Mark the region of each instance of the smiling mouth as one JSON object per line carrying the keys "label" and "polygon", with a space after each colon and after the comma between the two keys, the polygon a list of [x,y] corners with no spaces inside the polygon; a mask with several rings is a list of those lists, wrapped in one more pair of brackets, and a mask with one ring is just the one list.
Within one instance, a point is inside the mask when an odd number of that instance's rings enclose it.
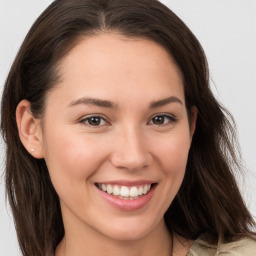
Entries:
{"label": "smiling mouth", "polygon": [[117,185],[112,184],[108,184],[96,183],[97,188],[103,191],[108,194],[124,200],[134,200],[139,198],[148,193],[152,188],[155,184],[146,184],[135,186],[126,186],[115,184]]}

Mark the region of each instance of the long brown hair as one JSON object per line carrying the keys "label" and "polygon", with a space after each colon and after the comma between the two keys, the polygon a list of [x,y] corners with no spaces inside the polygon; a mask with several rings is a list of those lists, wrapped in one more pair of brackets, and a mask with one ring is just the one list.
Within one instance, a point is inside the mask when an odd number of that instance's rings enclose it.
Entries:
{"label": "long brown hair", "polygon": [[217,102],[210,89],[207,61],[201,45],[186,25],[168,8],[156,0],[55,0],[40,16],[29,31],[12,66],[5,84],[2,99],[2,114],[1,127],[3,136],[6,143],[6,190],[13,214],[15,222],[19,244],[24,256],[52,255],[56,247],[64,235],[64,230],[58,196],[52,185],[44,159],[35,159],[24,148],[19,138],[15,117],[16,107],[23,98],[31,102],[31,111],[34,116],[40,118],[44,114],[45,98],[47,93],[55,84],[58,80],[58,64],[77,42],[78,37],[88,36],[102,32],[106,33],[114,31],[129,37],[143,37],[152,40],[165,47],[175,61],[183,75],[186,105],[189,113],[191,106],[196,106],[198,110],[197,126],[189,154],[185,178],[177,195],[165,215],[166,224],[169,229],[186,238],[194,239],[204,232],[211,233],[216,240],[228,241],[237,239],[239,235],[249,233],[254,222],[243,201],[234,177],[234,172],[240,170],[239,162],[236,156],[235,132],[231,115]]}

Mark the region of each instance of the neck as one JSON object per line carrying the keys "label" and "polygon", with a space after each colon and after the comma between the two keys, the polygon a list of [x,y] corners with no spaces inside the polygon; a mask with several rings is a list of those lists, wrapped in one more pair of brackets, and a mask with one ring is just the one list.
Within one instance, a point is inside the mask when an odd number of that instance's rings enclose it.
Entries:
{"label": "neck", "polygon": [[81,229],[73,232],[65,227],[66,232],[65,236],[59,245],[56,251],[56,256],[80,256],[84,255],[97,256],[103,256],[107,255],[116,256],[131,256],[129,255],[138,256],[154,256],[158,255],[165,256],[170,256],[172,249],[172,238],[163,220],[162,220],[157,227],[144,237],[139,239],[133,240],[121,240],[113,239],[102,234],[88,227],[81,232]]}

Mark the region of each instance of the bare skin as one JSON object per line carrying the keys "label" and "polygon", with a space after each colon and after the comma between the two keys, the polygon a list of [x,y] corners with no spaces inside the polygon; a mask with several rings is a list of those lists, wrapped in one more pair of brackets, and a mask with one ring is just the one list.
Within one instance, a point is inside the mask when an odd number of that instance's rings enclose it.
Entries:
{"label": "bare skin", "polygon": [[[186,239],[176,234],[174,234],[173,241],[173,252],[172,256],[184,256],[188,254],[191,247],[194,241],[192,240]],[[159,247],[156,246],[153,251],[151,250],[147,251],[148,255],[152,256],[159,255],[163,255],[171,256],[170,251],[172,251],[171,245],[172,241],[168,241],[160,240],[158,244],[159,244]],[[144,255],[142,251],[138,251],[138,246],[137,241],[135,245],[136,246],[132,246],[132,244],[127,243],[126,247],[128,248],[129,253],[126,254],[132,253],[132,255]],[[64,256],[66,255],[65,244],[65,240],[64,238],[57,248],[56,251],[55,255],[58,256]],[[116,255],[121,254],[121,253],[125,255],[123,246],[119,251],[118,249],[119,247],[118,243],[117,245],[113,245],[113,251],[116,252]],[[101,244],[101,246],[102,252],[100,253],[104,252],[104,251]],[[164,254],[164,251],[166,251],[166,254]],[[147,250],[144,246],[145,251]],[[133,250],[130,249],[134,247]]]}
{"label": "bare skin", "polygon": [[[43,119],[36,119],[29,113],[29,102],[23,100],[17,108],[17,121],[22,141],[27,150],[34,149],[31,153],[34,157],[45,159],[53,185],[60,199],[65,235],[56,250],[56,256],[103,256],[107,255],[116,256],[170,256],[172,248],[172,238],[164,222],[164,215],[178,191],[184,178],[188,154],[196,122],[196,109],[193,109],[194,117],[190,125],[185,100],[182,75],[166,50],[154,42],[143,38],[132,39],[116,34],[101,34],[91,37],[86,37],[79,42],[59,64],[61,80],[47,95],[45,112]],[[114,186],[135,186],[138,191],[140,186],[149,185],[153,187],[135,199],[120,198],[108,192],[103,192],[102,184],[107,186],[110,182]],[[192,242],[174,235],[173,256],[185,256],[189,250]]]}

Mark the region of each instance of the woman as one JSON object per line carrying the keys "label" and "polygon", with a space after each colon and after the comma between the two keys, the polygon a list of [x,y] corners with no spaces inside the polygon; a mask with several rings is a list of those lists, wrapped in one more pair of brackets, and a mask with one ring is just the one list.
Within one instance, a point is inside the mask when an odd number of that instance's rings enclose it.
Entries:
{"label": "woman", "polygon": [[239,167],[233,144],[234,131],[226,116],[226,112],[215,99],[210,90],[209,85],[207,62],[200,44],[191,32],[177,16],[160,2],[153,0],[56,0],[48,7],[31,28],[11,69],[5,85],[2,101],[2,132],[7,145],[6,181],[7,192],[14,216],[18,238],[23,255],[159,255],[255,255],[256,241],[250,229],[254,222],[243,201],[233,175],[233,170]]}

